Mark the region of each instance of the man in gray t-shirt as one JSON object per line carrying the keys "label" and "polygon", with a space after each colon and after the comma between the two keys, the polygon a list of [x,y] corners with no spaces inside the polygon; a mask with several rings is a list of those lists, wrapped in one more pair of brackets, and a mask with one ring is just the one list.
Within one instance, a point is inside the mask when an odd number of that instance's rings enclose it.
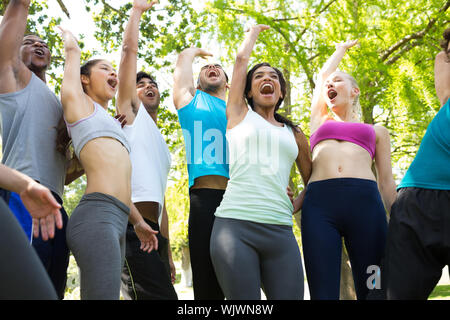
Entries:
{"label": "man in gray t-shirt", "polygon": [[[0,90],[0,106],[3,153],[2,163],[29,176],[51,190],[56,199],[61,203],[66,173],[67,160],[64,154],[56,150],[57,128],[62,115],[62,108],[59,100],[46,84],[46,71],[50,63],[51,55],[47,45],[41,38],[35,35],[28,35],[21,37],[25,32],[30,0],[11,0],[6,10],[0,25]],[[33,245],[47,270],[61,300],[64,294],[69,253],[65,240],[65,228],[68,216],[62,208],[63,222],[64,226],[62,230],[57,229],[54,239],[44,242],[42,238],[37,238],[32,241]],[[31,238],[31,217],[21,202],[17,194],[2,190],[2,196],[16,216],[27,234]]]}

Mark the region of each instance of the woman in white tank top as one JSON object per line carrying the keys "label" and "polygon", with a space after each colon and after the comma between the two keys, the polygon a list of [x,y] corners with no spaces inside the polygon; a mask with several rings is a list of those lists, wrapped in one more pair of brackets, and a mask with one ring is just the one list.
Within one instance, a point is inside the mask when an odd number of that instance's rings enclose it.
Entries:
{"label": "woman in white tank top", "polygon": [[222,201],[216,212],[216,218],[211,238],[211,256],[218,279],[227,299],[260,299],[260,287],[264,288],[267,299],[303,299],[303,271],[299,249],[292,231],[292,214],[300,209],[303,193],[291,203],[286,191],[292,166],[295,162],[306,185],[311,172],[311,160],[307,140],[303,132],[290,121],[276,113],[281,104],[286,93],[286,83],[281,72],[267,63],[257,64],[247,73],[248,61],[259,33],[269,27],[258,25],[251,29],[237,55],[226,109],[227,121],[227,136],[230,152],[230,179]]}

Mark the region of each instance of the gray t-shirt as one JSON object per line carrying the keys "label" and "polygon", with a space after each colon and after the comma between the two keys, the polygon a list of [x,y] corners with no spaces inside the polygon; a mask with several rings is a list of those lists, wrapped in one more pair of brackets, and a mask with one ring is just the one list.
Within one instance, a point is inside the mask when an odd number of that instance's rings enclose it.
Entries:
{"label": "gray t-shirt", "polygon": [[25,88],[14,93],[0,94],[0,106],[2,145],[3,151],[2,163],[25,174],[38,181],[61,197],[63,192],[66,166],[67,162],[65,157],[56,150],[57,125],[62,115],[62,107],[60,101],[41,79],[33,73],[31,79]]}

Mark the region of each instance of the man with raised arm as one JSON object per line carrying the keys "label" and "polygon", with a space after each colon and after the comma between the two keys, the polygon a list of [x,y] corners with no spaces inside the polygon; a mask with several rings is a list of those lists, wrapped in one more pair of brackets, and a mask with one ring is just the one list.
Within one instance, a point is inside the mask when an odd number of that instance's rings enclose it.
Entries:
{"label": "man with raised arm", "polygon": [[[3,154],[2,163],[29,176],[51,190],[54,197],[62,205],[62,197],[65,180],[66,160],[64,152],[58,152],[56,148],[57,132],[57,127],[62,115],[62,108],[59,100],[46,84],[46,71],[50,64],[51,54],[45,41],[36,35],[25,35],[30,0],[11,0],[6,10],[0,25],[0,106],[3,147]],[[61,206],[61,211],[63,219],[63,228],[56,230],[54,238],[45,242],[42,237],[35,239],[33,244],[53,283],[59,298],[63,299],[66,282],[66,275],[69,259],[69,251],[66,244],[65,233],[67,214]],[[32,231],[31,217],[17,193],[2,190],[2,196],[16,216],[30,239]]]}
{"label": "man with raised arm", "polygon": [[398,187],[398,193],[397,198],[392,207],[386,246],[385,265],[381,278],[388,300],[427,300],[441,277],[443,268],[450,263],[450,27],[444,31],[441,43],[442,50],[435,57],[434,73],[436,94],[440,104],[440,109],[428,126],[417,153],[409,168]]}
{"label": "man with raised arm", "polygon": [[[131,146],[130,158],[132,165],[132,201],[143,218],[142,223],[133,225],[129,223],[127,228],[126,241],[126,261],[122,274],[122,293],[126,299],[139,300],[176,300],[177,296],[172,283],[175,278],[175,269],[172,259],[169,241],[168,224],[168,218],[164,198],[171,159],[170,153],[165,141],[156,124],[158,109],[160,102],[160,94],[156,83],[151,76],[141,71],[136,76],[139,29],[139,25],[142,14],[150,9],[157,1],[134,0],[129,20],[124,33],[122,55],[119,70],[119,87],[117,103],[118,112],[126,117],[127,124],[123,129]],[[154,250],[149,253],[141,250],[138,236],[142,225],[149,225],[153,230],[160,231],[157,236],[158,240],[158,250]]]}
{"label": "man with raised arm", "polygon": [[225,113],[226,105],[226,94],[228,87],[228,77],[219,64],[210,64],[202,66],[196,86],[194,84],[192,64],[196,57],[204,57],[212,55],[200,48],[187,48],[181,52],[178,58],[174,74],[173,98],[178,114],[185,141],[187,166],[189,177],[190,208],[188,234],[191,263],[193,278],[194,298],[202,300],[209,299],[223,299],[224,295],[218,283],[210,257],[210,238],[214,221],[214,214],[223,197],[229,177],[229,168],[227,159],[226,126],[227,122]]}

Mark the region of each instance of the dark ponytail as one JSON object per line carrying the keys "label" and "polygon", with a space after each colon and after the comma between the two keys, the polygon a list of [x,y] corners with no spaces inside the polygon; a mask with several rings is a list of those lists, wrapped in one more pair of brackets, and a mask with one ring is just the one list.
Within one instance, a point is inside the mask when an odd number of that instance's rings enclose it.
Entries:
{"label": "dark ponytail", "polygon": [[446,54],[449,59],[450,59],[450,52],[448,48],[448,47],[450,40],[450,28],[447,28],[443,33],[443,38],[440,43],[440,45],[443,50]]}
{"label": "dark ponytail", "polygon": [[281,115],[275,111],[274,114],[274,116],[275,120],[288,126],[292,129],[297,132],[299,132],[299,130],[296,124],[292,122],[292,121]]}
{"label": "dark ponytail", "polygon": [[282,103],[287,92],[286,85],[286,81],[284,77],[282,72],[278,69],[272,66],[268,63],[264,62],[254,65],[248,72],[246,78],[246,83],[244,91],[244,96],[247,102],[253,110],[254,109],[253,100],[252,98],[248,97],[248,93],[250,92],[251,88],[253,74],[261,67],[266,66],[272,68],[277,74],[279,79],[282,96],[279,99],[275,107],[274,116],[275,120],[286,125],[290,127],[294,130],[298,132],[297,125],[290,120],[279,114],[277,111]]}

